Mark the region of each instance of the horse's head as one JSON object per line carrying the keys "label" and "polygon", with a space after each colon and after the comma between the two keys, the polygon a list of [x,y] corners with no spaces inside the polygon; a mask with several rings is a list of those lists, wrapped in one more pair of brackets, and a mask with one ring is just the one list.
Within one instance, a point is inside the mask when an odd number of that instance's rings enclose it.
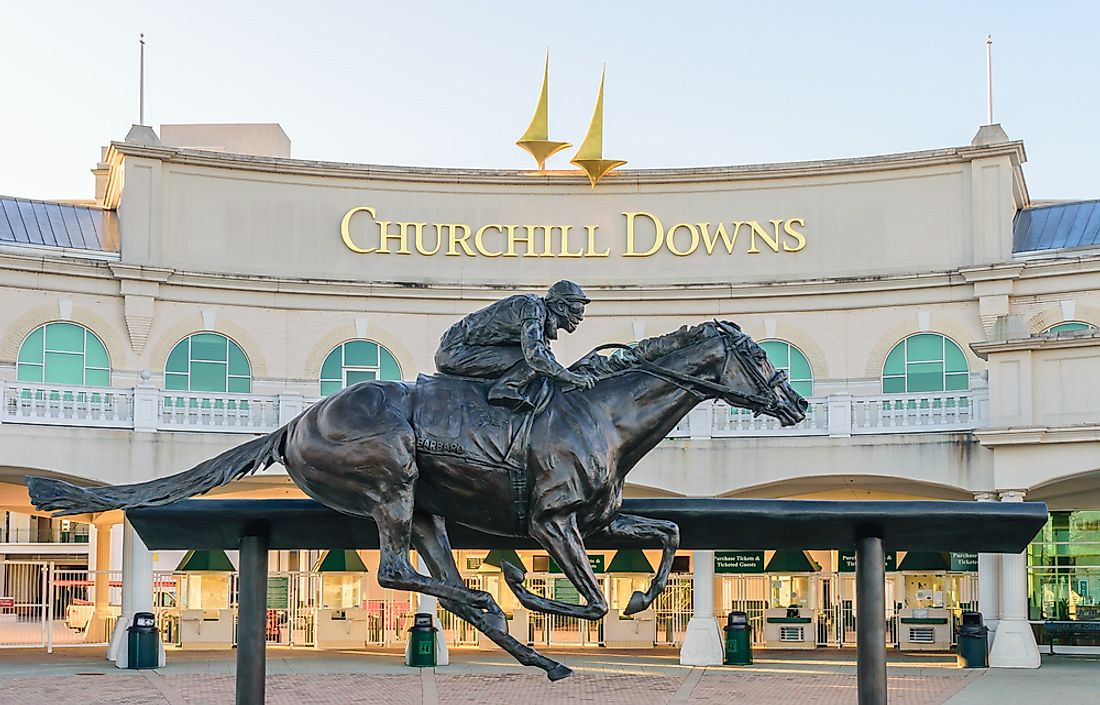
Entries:
{"label": "horse's head", "polygon": [[789,385],[787,371],[776,370],[761,347],[735,324],[727,321],[715,321],[716,329],[721,337],[726,350],[725,362],[718,384],[727,390],[716,395],[731,405],[751,410],[755,415],[764,414],[775,417],[782,426],[790,426],[805,420],[809,403]]}

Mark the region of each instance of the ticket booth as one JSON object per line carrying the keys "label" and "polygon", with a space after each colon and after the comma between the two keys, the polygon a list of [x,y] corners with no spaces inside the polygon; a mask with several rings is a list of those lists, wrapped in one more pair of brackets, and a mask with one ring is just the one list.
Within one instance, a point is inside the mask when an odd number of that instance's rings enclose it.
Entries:
{"label": "ticket booth", "polygon": [[806,551],[790,550],[776,550],[765,568],[769,578],[770,604],[764,615],[764,643],[767,648],[786,649],[816,649],[817,636],[814,618],[814,606],[811,599],[811,577],[822,568]]}
{"label": "ticket booth", "polygon": [[315,647],[319,649],[362,648],[366,645],[369,630],[368,611],[362,607],[362,580],[368,571],[359,554],[353,550],[334,550],[324,553],[312,569],[319,574],[320,601],[316,613]]}
{"label": "ticket booth", "polygon": [[[529,621],[529,611],[520,605],[511,589],[504,580],[501,566],[503,562],[507,562],[526,573],[528,569],[518,554],[513,549],[493,549],[483,558],[477,572],[481,577],[483,589],[492,595],[505,614],[509,635],[523,643],[528,641]],[[481,632],[477,632],[477,643],[479,648],[495,649],[499,648]]]}
{"label": "ticket booth", "polygon": [[952,625],[952,615],[946,590],[948,586],[947,575],[950,565],[947,554],[935,552],[907,552],[898,567],[904,582],[904,606],[898,613],[898,645],[901,650],[947,650],[951,647]]}
{"label": "ticket booth", "polygon": [[629,616],[622,614],[635,591],[646,592],[655,572],[643,551],[636,549],[624,549],[617,552],[605,570],[609,576],[611,589],[609,614],[605,620],[604,641],[607,648],[652,648],[656,640],[656,615],[653,605],[642,611]]}
{"label": "ticket booth", "polygon": [[192,550],[187,553],[176,569],[175,574],[179,599],[179,647],[185,649],[230,649],[234,642],[234,611],[231,606],[232,577],[235,569],[225,552],[220,550]]}

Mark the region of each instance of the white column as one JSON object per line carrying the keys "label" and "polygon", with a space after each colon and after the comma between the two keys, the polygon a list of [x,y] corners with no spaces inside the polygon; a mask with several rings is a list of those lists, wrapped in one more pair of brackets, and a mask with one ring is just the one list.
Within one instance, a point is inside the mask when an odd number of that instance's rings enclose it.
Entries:
{"label": "white column", "polygon": [[722,665],[724,653],[723,642],[714,612],[714,552],[710,550],[695,550],[692,557],[693,581],[693,614],[689,622],[680,654],[681,665],[701,666]]}
{"label": "white column", "polygon": [[[992,639],[1000,619],[1001,607],[1001,555],[990,553],[978,553],[979,610],[983,615],[985,625],[991,630],[990,639]],[[993,492],[979,492],[974,494],[977,502],[990,502],[997,501],[997,495]]]}
{"label": "white column", "polygon": [[[122,598],[121,613],[117,622],[107,654],[108,660],[114,661],[117,667],[126,669],[128,658],[126,628],[132,623],[133,615],[137,612],[153,612],[153,578],[152,555],[127,519],[124,523],[123,533]],[[159,665],[163,667],[165,663],[165,654],[162,641],[160,645]]]}
{"label": "white column", "polygon": [[[1017,554],[1006,554],[1002,555],[1001,616],[990,652],[989,665],[995,668],[1037,668],[1041,665],[1039,653],[1032,629],[1027,620],[1027,551]],[[1023,502],[1024,491],[1000,491],[1000,502]]]}

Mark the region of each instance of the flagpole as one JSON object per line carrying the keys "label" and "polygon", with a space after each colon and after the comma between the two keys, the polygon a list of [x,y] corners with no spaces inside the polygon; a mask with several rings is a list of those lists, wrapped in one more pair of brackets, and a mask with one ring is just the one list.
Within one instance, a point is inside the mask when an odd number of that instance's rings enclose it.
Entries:
{"label": "flagpole", "polygon": [[145,45],[144,38],[144,34],[140,33],[139,37],[140,51],[139,87],[139,124],[144,126],[145,122],[144,117],[144,51]]}
{"label": "flagpole", "polygon": [[993,116],[992,76],[992,40],[991,35],[987,35],[986,41],[987,57],[987,124],[994,125]]}

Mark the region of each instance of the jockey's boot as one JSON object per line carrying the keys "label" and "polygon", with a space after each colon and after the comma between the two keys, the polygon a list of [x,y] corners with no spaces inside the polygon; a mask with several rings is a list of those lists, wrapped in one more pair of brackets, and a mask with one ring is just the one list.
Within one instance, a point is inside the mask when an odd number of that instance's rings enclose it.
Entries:
{"label": "jockey's boot", "polygon": [[538,373],[529,367],[523,366],[511,370],[493,384],[490,388],[487,396],[490,404],[509,408],[518,412],[533,410],[535,405],[526,397],[526,388],[538,377]]}

